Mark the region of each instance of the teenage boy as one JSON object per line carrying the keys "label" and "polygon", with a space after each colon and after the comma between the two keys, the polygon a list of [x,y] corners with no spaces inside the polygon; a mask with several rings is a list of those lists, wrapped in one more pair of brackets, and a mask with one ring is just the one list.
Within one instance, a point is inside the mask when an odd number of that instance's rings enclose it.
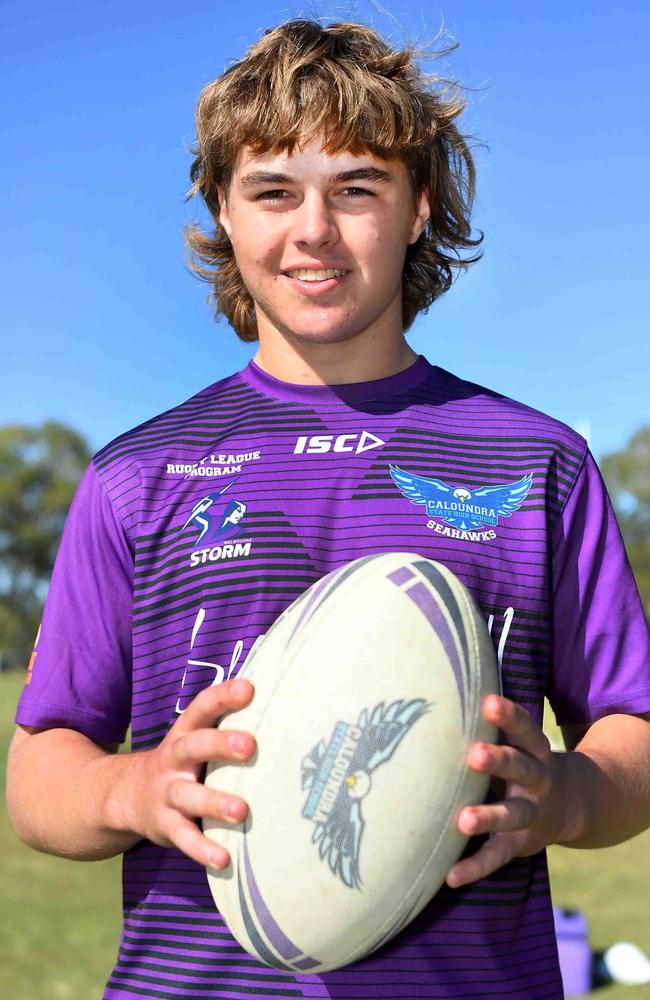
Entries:
{"label": "teenage boy", "polygon": [[[470,264],[473,160],[455,122],[463,102],[421,76],[409,51],[394,52],[367,27],[294,21],[267,33],[239,62],[203,90],[197,109],[198,143],[191,178],[215,217],[214,233],[189,232],[196,269],[212,283],[217,307],[244,340],[260,340],[249,367],[117,439],[96,455],[80,486],[65,530],[11,755],[9,801],[17,833],[36,848],[69,857],[94,860],[124,852],[124,936],[106,998],[163,997],[561,997],[544,848],[551,843],[593,848],[628,838],[650,822],[650,654],[647,628],[610,504],[585,442],[569,428],[521,404],[462,380],[414,355],[403,336],[416,314],[448,288],[455,268]],[[227,852],[201,834],[200,817],[241,823],[248,803],[205,788],[199,779],[206,761],[245,761],[255,749],[251,733],[222,733],[214,723],[252,698],[251,684],[234,678],[255,643],[284,608],[315,580],[354,557],[389,550],[415,551],[445,563],[468,585],[486,616],[497,649],[505,696],[487,698],[483,712],[502,730],[504,742],[472,746],[468,765],[493,776],[501,794],[460,814],[459,827],[476,837],[431,904],[401,935],[361,963],[322,976],[306,975],[286,961],[277,969],[259,965],[236,945],[212,903],[203,866],[226,867]],[[540,728],[544,694],[549,697],[574,752],[553,754]],[[114,753],[131,724],[133,752]]]}

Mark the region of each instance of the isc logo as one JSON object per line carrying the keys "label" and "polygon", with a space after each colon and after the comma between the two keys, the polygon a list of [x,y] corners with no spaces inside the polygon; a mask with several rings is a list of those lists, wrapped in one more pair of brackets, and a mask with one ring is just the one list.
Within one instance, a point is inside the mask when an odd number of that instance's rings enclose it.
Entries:
{"label": "isc logo", "polygon": [[294,454],[311,453],[325,454],[331,451],[337,453],[353,453],[358,454],[383,445],[387,443],[370,432],[364,431],[360,433],[345,433],[338,435],[328,435],[302,436],[297,439],[294,449]]}

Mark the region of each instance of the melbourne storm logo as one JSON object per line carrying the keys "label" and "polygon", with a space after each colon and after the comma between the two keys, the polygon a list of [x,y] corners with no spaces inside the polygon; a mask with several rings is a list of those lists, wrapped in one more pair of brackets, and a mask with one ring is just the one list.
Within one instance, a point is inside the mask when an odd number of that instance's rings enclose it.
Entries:
{"label": "melbourne storm logo", "polygon": [[339,720],[327,745],[322,739],[304,759],[302,765],[302,788],[309,791],[302,815],[316,824],[311,840],[317,845],[321,859],[326,860],[332,872],[351,888],[360,887],[359,853],[364,824],[361,812],[361,800],[371,791],[372,771],[392,757],[399,744],[411,728],[431,707],[424,699],[397,700],[386,707],[383,701],[370,712],[364,708],[355,726]]}
{"label": "melbourne storm logo", "polygon": [[[480,536],[474,537],[478,529],[499,524],[499,518],[508,517],[520,508],[527,496],[532,484],[532,473],[513,483],[491,486],[482,486],[474,490],[462,486],[456,487],[448,485],[441,480],[419,476],[395,466],[390,466],[391,477],[404,496],[414,504],[425,505],[427,514],[430,518],[440,519],[444,525],[450,526],[456,532],[447,530],[438,532],[457,537],[466,537],[470,540],[483,540]],[[494,538],[496,533],[491,531],[479,533]]]}
{"label": "melbourne storm logo", "polygon": [[223,494],[236,482],[232,480],[228,485],[218,492],[207,495],[195,503],[190,514],[179,533],[183,533],[191,525],[198,533],[194,541],[195,546],[201,542],[224,541],[240,533],[243,519],[247,509],[247,504],[241,500],[230,497],[225,500],[221,499]]}

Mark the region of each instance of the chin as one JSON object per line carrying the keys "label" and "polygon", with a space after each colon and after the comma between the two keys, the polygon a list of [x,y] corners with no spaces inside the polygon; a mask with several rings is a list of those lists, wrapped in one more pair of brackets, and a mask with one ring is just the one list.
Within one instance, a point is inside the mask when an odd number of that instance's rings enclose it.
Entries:
{"label": "chin", "polygon": [[372,323],[372,317],[365,319],[358,315],[354,317],[354,322],[349,315],[340,317],[338,321],[333,318],[328,318],[326,322],[319,323],[317,319],[308,317],[302,318],[297,323],[297,317],[293,316],[288,322],[276,325],[276,329],[289,339],[301,343],[308,344],[321,345],[342,343],[353,339],[363,333]]}
{"label": "chin", "polygon": [[262,309],[258,306],[258,320],[261,313],[264,317],[264,323],[285,339],[298,345],[333,345],[350,341],[361,335],[375,324],[382,311],[376,309],[360,310],[351,304],[346,308],[326,309],[322,308],[286,310]]}
{"label": "chin", "polygon": [[320,344],[324,345],[342,343],[352,339],[358,335],[361,331],[357,329],[348,329],[338,326],[338,327],[319,330],[309,329],[304,330],[300,329],[286,330],[290,338],[301,343],[315,344]]}

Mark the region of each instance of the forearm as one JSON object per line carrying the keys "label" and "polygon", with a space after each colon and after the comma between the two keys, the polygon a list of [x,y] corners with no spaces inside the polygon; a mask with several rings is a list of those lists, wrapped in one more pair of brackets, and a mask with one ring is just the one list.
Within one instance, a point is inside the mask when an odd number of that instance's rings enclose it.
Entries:
{"label": "forearm", "polygon": [[136,797],[144,754],[111,754],[79,733],[64,728],[29,734],[18,730],[11,747],[8,767],[7,800],[10,819],[18,836],[30,846],[40,851],[78,860],[98,860],[121,854],[139,840],[143,834],[129,828],[128,803]]}
{"label": "forearm", "polygon": [[650,722],[643,718],[625,715],[612,715],[595,722],[578,743],[574,751],[558,755],[562,782],[557,792],[561,797],[565,821],[563,831],[557,842],[565,846],[580,848],[596,848],[610,846],[628,839],[650,826]]}
{"label": "forearm", "polygon": [[253,696],[253,686],[245,679],[234,679],[201,691],[153,750],[114,755],[71,729],[56,729],[40,732],[18,727],[10,752],[7,797],[11,820],[18,835],[35,849],[79,860],[97,860],[121,853],[143,838],[161,846],[178,848],[200,865],[223,869],[229,861],[228,851],[200,830],[200,820],[207,817],[222,823],[242,823],[249,808],[242,798],[206,787],[201,778],[207,762],[244,763],[255,752],[255,740],[249,732],[221,731],[216,723],[228,712],[235,712],[247,705]]}

